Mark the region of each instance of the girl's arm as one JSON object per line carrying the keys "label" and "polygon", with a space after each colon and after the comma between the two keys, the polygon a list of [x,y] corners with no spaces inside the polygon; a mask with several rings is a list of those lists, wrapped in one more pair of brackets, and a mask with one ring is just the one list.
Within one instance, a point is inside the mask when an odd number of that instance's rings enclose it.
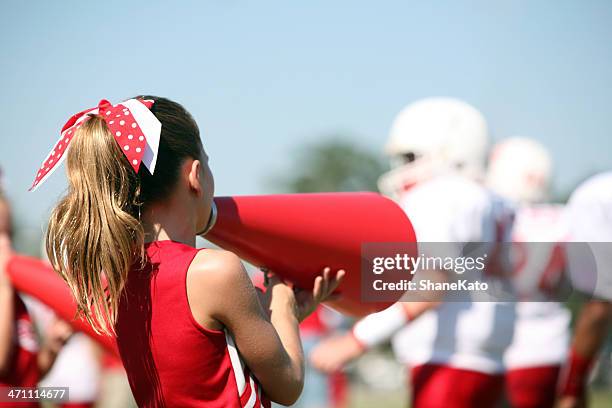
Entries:
{"label": "girl's arm", "polygon": [[317,304],[325,299],[338,285],[344,273],[340,271],[333,280],[326,271],[326,278],[318,276],[312,296],[305,300],[298,302],[292,289],[280,282],[278,278],[272,278],[267,291],[270,316],[264,311],[258,299],[256,291],[241,262],[237,256],[227,251],[208,250],[199,252],[190,267],[187,279],[187,290],[190,306],[196,320],[205,327],[214,330],[219,330],[225,327],[231,332],[241,355],[247,365],[257,378],[269,398],[275,402],[285,405],[292,405],[300,397],[304,379],[304,357],[298,330],[299,321],[313,311]]}
{"label": "girl's arm", "polygon": [[10,240],[6,234],[0,232],[0,375],[4,375],[8,372],[12,353],[14,345],[14,300],[15,292],[8,278],[6,269],[11,253]]}

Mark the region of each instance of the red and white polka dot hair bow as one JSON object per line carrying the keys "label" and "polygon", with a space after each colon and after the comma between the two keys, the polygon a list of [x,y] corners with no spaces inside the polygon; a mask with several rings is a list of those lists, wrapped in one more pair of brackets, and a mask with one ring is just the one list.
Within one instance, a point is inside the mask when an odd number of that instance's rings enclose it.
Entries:
{"label": "red and white polka dot hair bow", "polygon": [[44,161],[36,176],[30,191],[33,191],[47,179],[64,160],[71,141],[77,129],[92,115],[98,115],[103,117],[110,131],[135,171],[138,172],[142,162],[153,175],[157,159],[161,129],[161,123],[150,110],[154,102],[153,100],[137,99],[130,99],[113,106],[108,100],[101,100],[96,108],[85,110],[72,116],[63,127],[61,131],[61,137]]}

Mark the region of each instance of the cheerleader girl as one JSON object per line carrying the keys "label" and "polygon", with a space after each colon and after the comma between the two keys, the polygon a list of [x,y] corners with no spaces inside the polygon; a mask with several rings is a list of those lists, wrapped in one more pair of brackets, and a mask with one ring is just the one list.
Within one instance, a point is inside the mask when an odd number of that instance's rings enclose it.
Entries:
{"label": "cheerleader girl", "polygon": [[333,275],[328,267],[316,278],[312,294],[293,289],[269,273],[266,294],[256,292],[238,257],[230,251],[194,248],[196,235],[204,230],[209,222],[213,202],[214,182],[196,122],[180,104],[161,97],[143,96],[114,105],[103,99],[97,107],[75,114],[62,129],[61,138],[39,170],[33,187],[37,187],[61,161],[66,160],[69,184],[67,192],[52,212],[46,237],[48,256],[54,267],[70,287],[82,316],[99,332],[116,335],[119,349],[137,404],[144,407],[256,407],[269,405],[269,400],[288,406],[296,401],[303,387],[304,358],[297,325],[332,293],[344,276],[344,270]]}

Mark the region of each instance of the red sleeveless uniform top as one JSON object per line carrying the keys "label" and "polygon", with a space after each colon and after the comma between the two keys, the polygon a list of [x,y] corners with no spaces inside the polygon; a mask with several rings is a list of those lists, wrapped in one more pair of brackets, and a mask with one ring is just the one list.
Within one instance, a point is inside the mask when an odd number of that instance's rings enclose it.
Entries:
{"label": "red sleeveless uniform top", "polygon": [[187,271],[198,250],[192,247],[172,241],[156,241],[145,246],[148,260],[143,269],[139,264],[131,270],[120,302],[116,326],[118,348],[136,400],[140,407],[210,407],[214,408],[247,407],[269,407],[269,403],[263,396],[259,385],[241,360],[231,336],[228,332],[209,330],[198,324],[192,315],[188,301],[186,287]]}
{"label": "red sleeveless uniform top", "polygon": [[[15,334],[14,349],[12,350],[10,364],[7,375],[0,378],[0,387],[36,387],[39,380],[40,375],[37,358],[39,347],[38,340],[31,317],[23,301],[16,292],[14,295],[14,320]],[[0,407],[12,407],[17,406],[25,408],[34,408],[39,407],[39,403],[35,401],[15,403],[7,402],[0,402]]]}

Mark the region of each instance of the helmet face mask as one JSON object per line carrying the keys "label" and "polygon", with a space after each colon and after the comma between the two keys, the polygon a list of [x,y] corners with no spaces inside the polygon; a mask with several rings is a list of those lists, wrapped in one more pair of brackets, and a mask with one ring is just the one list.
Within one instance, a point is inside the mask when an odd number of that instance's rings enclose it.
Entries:
{"label": "helmet face mask", "polygon": [[399,155],[395,155],[389,158],[391,168],[394,169],[400,167],[404,165],[413,163],[423,155],[411,151]]}
{"label": "helmet face mask", "polygon": [[409,105],[400,112],[393,123],[385,150],[390,162],[392,170],[380,177],[379,188],[382,193],[396,199],[408,189],[443,172],[458,172],[470,178],[482,178],[488,145],[488,131],[486,122],[481,113],[466,103],[452,98],[428,98]]}
{"label": "helmet face mask", "polygon": [[441,167],[436,159],[430,156],[417,156],[411,161],[406,161],[401,158],[395,157],[390,159],[391,170],[381,176],[378,182],[379,191],[383,194],[393,199],[397,200],[407,191],[415,185],[432,177]]}

